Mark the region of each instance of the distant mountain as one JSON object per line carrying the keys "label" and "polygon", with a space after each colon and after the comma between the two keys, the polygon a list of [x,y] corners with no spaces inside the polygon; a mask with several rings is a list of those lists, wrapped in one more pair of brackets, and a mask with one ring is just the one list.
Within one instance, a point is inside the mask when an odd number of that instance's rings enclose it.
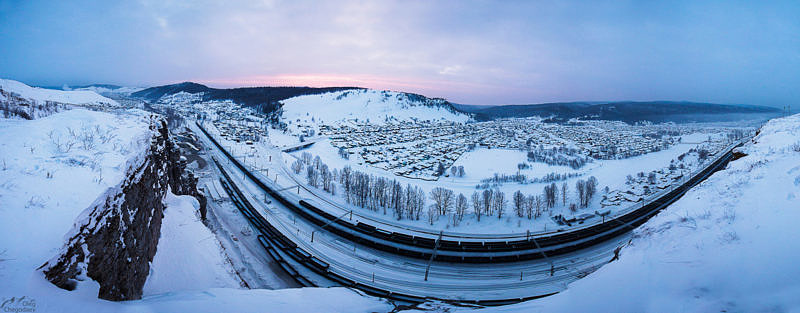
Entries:
{"label": "distant mountain", "polygon": [[98,88],[109,89],[111,90],[123,88],[122,86],[110,84],[89,84],[91,85],[73,86],[68,87],[73,90],[85,89]]}
{"label": "distant mountain", "polygon": [[623,102],[579,102],[549,103],[525,105],[505,105],[488,107],[469,111],[462,111],[474,114],[477,120],[489,120],[499,118],[539,116],[557,121],[564,121],[574,118],[612,120],[616,120],[628,122],[644,121],[659,122],[701,122],[731,120],[741,119],[743,115],[760,115],[774,117],[780,113],[779,109],[771,107],[748,105],[731,105],[707,103],[663,101],[639,102],[627,101]]}
{"label": "distant mountain", "polygon": [[287,99],[299,96],[325,93],[330,92],[357,89],[364,89],[357,87],[327,87],[323,88],[307,87],[251,87],[224,89],[212,88],[201,84],[190,82],[183,82],[183,83],[153,87],[132,93],[131,96],[153,102],[158,100],[165,96],[170,96],[181,92],[193,94],[197,94],[202,93],[202,101],[221,100],[230,100],[238,104],[249,107],[253,107],[257,109],[261,112],[271,112],[279,107],[278,102]]}
{"label": "distant mountain", "polygon": [[483,109],[493,107],[493,105],[471,105],[452,103],[453,107],[459,111],[463,112],[464,113],[475,113]]}

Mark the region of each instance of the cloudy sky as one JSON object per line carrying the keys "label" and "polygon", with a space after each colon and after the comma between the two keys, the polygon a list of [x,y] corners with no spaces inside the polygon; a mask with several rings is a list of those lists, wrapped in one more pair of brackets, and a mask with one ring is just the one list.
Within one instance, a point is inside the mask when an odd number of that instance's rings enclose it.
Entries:
{"label": "cloudy sky", "polygon": [[800,107],[800,1],[715,1],[517,1],[323,1],[70,1],[0,0],[0,76],[35,85],[106,83],[139,86],[194,81],[218,87],[275,85],[356,86],[416,92],[468,104],[511,104],[590,100],[682,100]]}

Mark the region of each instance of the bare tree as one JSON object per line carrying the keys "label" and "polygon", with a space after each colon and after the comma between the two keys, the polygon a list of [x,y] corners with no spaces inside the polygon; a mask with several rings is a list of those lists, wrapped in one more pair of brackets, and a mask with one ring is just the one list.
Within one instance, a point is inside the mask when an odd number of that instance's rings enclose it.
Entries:
{"label": "bare tree", "polygon": [[576,183],[576,192],[578,196],[579,200],[579,205],[584,208],[586,201],[585,202],[586,197],[586,185],[585,181],[579,179]]}
{"label": "bare tree", "polygon": [[591,201],[594,195],[596,194],[598,185],[598,180],[593,176],[592,176],[587,179],[586,186],[585,185],[586,191],[585,190],[586,196],[586,204],[583,206],[588,206],[588,205]]}
{"label": "bare tree", "polygon": [[443,163],[438,163],[435,173],[435,176],[440,176],[444,174],[446,169]]}
{"label": "bare tree", "polygon": [[492,206],[493,197],[493,193],[492,191],[487,189],[483,191],[482,196],[483,211],[486,215],[490,216],[493,215]]}
{"label": "bare tree", "polygon": [[505,194],[502,192],[496,189],[493,194],[493,200],[492,198],[493,206],[494,210],[497,212],[499,220],[501,218],[507,204],[507,200],[505,200]]}
{"label": "bare tree", "polygon": [[547,206],[547,207],[551,208],[555,206],[556,200],[556,187],[555,183],[551,183],[550,185],[546,185],[543,190],[543,194],[544,200]]}
{"label": "bare tree", "polygon": [[435,207],[435,205],[431,205],[428,210],[427,212],[429,224],[432,225],[437,217],[437,210]]}
{"label": "bare tree", "polygon": [[562,202],[562,206],[566,206],[566,201],[568,190],[568,186],[567,182],[563,182],[561,188]]}
{"label": "bare tree", "polygon": [[320,157],[319,156],[315,156],[313,162],[314,167],[318,169],[319,169],[320,165],[321,167],[322,162]]}
{"label": "bare tree", "polygon": [[468,206],[468,200],[466,196],[460,193],[456,198],[455,205],[455,211],[459,221],[462,220]]}
{"label": "bare tree", "polygon": [[515,212],[516,212],[518,217],[522,217],[524,216],[525,202],[525,197],[522,192],[519,190],[512,195],[512,198]]}
{"label": "bare tree", "polygon": [[476,191],[471,195],[471,196],[473,211],[477,218],[477,221],[481,221],[480,220],[482,213],[483,204],[481,203],[482,199],[480,194]]}
{"label": "bare tree", "polygon": [[315,168],[311,166],[309,166],[305,169],[307,169],[307,173],[306,177],[307,177],[308,184],[313,187],[317,187],[317,179],[318,177],[317,172]]}
{"label": "bare tree", "polygon": [[406,210],[406,214],[409,219],[414,219],[414,214],[416,210],[416,190],[408,183],[404,190],[405,195],[404,197]]}
{"label": "bare tree", "polygon": [[530,220],[533,216],[533,214],[535,206],[535,196],[532,195],[530,196],[525,197],[525,209],[527,217]]}
{"label": "bare tree", "polygon": [[310,165],[312,161],[312,156],[311,154],[307,152],[303,152],[301,155],[301,158],[303,162],[307,165]]}
{"label": "bare tree", "polygon": [[441,187],[437,187],[432,190],[430,194],[430,198],[434,201],[433,207],[435,207],[439,215],[445,215],[449,212],[452,207],[454,203],[454,194],[452,190],[446,189]]}
{"label": "bare tree", "polygon": [[390,184],[390,204],[393,209],[395,215],[397,220],[401,220],[404,214],[406,201],[403,198],[404,194],[403,189],[401,184],[394,179]]}
{"label": "bare tree", "polygon": [[537,217],[541,216],[542,208],[544,203],[543,199],[541,195],[536,195],[535,200],[536,210],[535,217]]}
{"label": "bare tree", "polygon": [[415,200],[416,198],[416,207],[417,209],[415,213],[415,219],[419,221],[422,210],[425,206],[425,193],[421,188],[417,187],[415,187],[416,193]]}
{"label": "bare tree", "polygon": [[552,191],[552,203],[551,207],[553,207],[557,204],[558,192],[559,191],[557,186],[554,181],[550,186]]}

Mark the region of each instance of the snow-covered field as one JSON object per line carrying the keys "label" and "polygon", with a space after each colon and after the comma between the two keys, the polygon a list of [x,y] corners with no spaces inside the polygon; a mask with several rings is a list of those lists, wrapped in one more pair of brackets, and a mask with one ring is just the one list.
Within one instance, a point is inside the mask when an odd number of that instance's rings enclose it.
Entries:
{"label": "snow-covered field", "polygon": [[[96,198],[123,179],[128,163],[140,157],[150,144],[147,113],[135,110],[113,114],[77,109],[57,113],[37,120],[0,119],[0,302],[25,297],[25,303],[35,305],[35,312],[256,312],[261,311],[292,312],[386,312],[393,308],[385,301],[371,297],[365,297],[347,288],[307,288],[276,290],[242,290],[216,238],[196,216],[196,200],[190,197],[168,195],[158,250],[151,265],[151,272],[144,289],[145,296],[141,301],[111,302],[97,299],[99,285],[91,280],[81,283],[75,291],[62,290],[48,282],[37,268],[58,253],[74,221]],[[6,304],[9,309],[16,304]]]}
{"label": "snow-covered field", "polygon": [[[322,140],[303,150],[282,154],[287,167],[304,152],[317,156],[330,167],[340,169],[348,165],[357,170],[379,176],[390,177],[397,180],[403,185],[409,184],[418,186],[427,192],[437,187],[452,189],[456,195],[462,193],[469,198],[479,184],[481,179],[490,177],[495,173],[511,175],[518,173],[517,163],[528,161],[524,151],[501,149],[478,149],[464,154],[453,165],[465,167],[465,177],[442,177],[435,181],[421,180],[397,176],[384,170],[350,160],[342,159],[328,140]],[[569,188],[565,206],[559,194],[556,206],[551,210],[552,215],[561,214],[568,216],[599,210],[602,197],[602,191],[597,195],[586,209],[579,209],[575,214],[569,211],[567,206],[578,201],[575,191],[575,182],[594,175],[599,181],[601,191],[607,185],[611,190],[624,188],[626,176],[667,167],[671,161],[708,138],[710,134],[702,133],[694,133],[683,137],[684,143],[674,145],[665,150],[620,160],[596,160],[577,170],[564,166],[555,166],[542,163],[530,163],[531,167],[519,172],[530,177],[540,177],[552,172],[564,174],[573,173],[581,175],[555,184],[560,188],[562,183],[566,182]],[[390,214],[385,216],[381,210],[376,212],[365,209],[355,208],[362,214],[389,220],[403,225],[465,233],[519,233],[529,230],[533,232],[560,227],[550,218],[550,214],[533,220],[516,217],[509,202],[505,215],[502,219],[485,217],[478,222],[470,207],[462,222],[455,227],[448,218],[440,217],[431,225],[425,220],[414,220],[404,219],[396,222]],[[541,195],[543,188],[550,183],[538,183],[522,184],[510,182],[496,188],[506,194],[506,198],[511,203],[511,195],[518,189],[526,195]],[[341,187],[336,197],[342,206],[350,206],[345,203]],[[296,177],[299,181],[306,182],[302,173]],[[320,189],[318,195],[331,197]],[[258,160],[250,159],[250,164],[258,164]],[[262,166],[268,166],[265,161]]]}
{"label": "snow-covered field", "polygon": [[800,230],[797,226],[800,212],[800,114],[788,117],[770,121],[752,142],[739,149],[748,155],[732,162],[726,169],[714,174],[679,200],[635,231],[635,236],[629,245],[622,249],[620,259],[571,284],[566,291],[553,296],[520,304],[479,310],[447,307],[439,310],[450,312],[800,312],[800,266],[796,265],[800,254]]}
{"label": "snow-covered field", "polygon": [[65,91],[32,87],[17,81],[5,79],[0,79],[0,89],[16,93],[23,98],[41,102],[46,101],[52,101],[70,104],[74,104],[79,105],[84,104],[103,105],[118,106],[117,102],[111,99],[104,97],[93,91],[89,90],[69,91]]}

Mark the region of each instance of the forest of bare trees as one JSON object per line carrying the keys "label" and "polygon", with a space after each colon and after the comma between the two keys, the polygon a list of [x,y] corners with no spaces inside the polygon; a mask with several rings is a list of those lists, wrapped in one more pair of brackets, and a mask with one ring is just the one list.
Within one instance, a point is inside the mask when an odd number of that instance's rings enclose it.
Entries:
{"label": "forest of bare trees", "polygon": [[[507,210],[513,210],[510,214],[515,215],[519,218],[536,219],[556,206],[558,202],[567,207],[569,188],[565,182],[560,187],[553,183],[545,186],[541,194],[527,195],[519,190],[512,194],[511,199],[507,199],[505,193],[497,189],[486,189],[473,192],[469,197],[463,194],[456,194],[453,190],[442,187],[435,187],[428,194],[421,188],[410,184],[402,185],[399,181],[358,171],[349,166],[331,171],[327,165],[318,158],[305,151],[290,167],[295,174],[305,173],[305,178],[310,186],[320,188],[331,194],[336,194],[336,182],[341,187],[345,201],[349,204],[384,214],[390,214],[397,219],[421,220],[424,216],[431,225],[442,217],[447,217],[450,225],[458,225],[470,209],[478,222],[482,217],[491,216],[500,219],[507,215]],[[596,193],[598,182],[594,176],[586,180],[576,181],[576,196],[578,203],[570,203],[569,208],[587,207]],[[562,196],[559,202],[559,192]]]}

